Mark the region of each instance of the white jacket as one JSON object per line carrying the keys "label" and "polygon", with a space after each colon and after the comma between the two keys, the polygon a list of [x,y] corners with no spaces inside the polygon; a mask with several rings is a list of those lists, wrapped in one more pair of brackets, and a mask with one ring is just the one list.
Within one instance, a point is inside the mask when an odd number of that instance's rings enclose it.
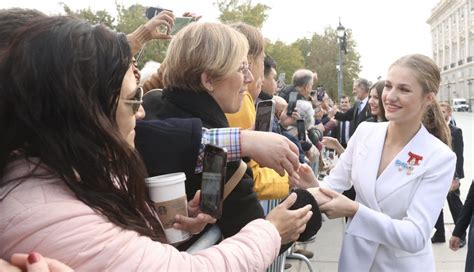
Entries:
{"label": "white jacket", "polygon": [[[356,201],[360,203],[358,211],[348,223],[343,241],[339,264],[339,271],[436,271],[430,238],[433,228],[448,193],[455,169],[456,157],[449,147],[433,136],[422,126],[417,133],[377,178],[377,174],[388,125],[388,123],[374,123],[364,122],[359,126],[349,142],[346,150],[341,156],[336,166],[320,185],[341,192],[348,189],[353,183],[356,193]],[[399,170],[400,162],[407,162],[410,152],[424,157],[409,175],[405,169]]]}

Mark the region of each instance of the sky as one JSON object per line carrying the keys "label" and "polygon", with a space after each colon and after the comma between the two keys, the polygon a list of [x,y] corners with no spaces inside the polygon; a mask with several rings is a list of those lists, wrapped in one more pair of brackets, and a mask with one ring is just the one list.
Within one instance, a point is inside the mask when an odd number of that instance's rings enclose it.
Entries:
{"label": "sky", "polygon": [[[329,26],[336,28],[340,18],[343,26],[352,30],[354,38],[357,44],[356,50],[360,53],[362,70],[359,76],[374,81],[380,76],[384,78],[390,64],[403,55],[415,53],[419,53],[432,56],[430,27],[426,22],[430,15],[432,10],[440,0],[306,0],[253,0],[252,3],[263,3],[270,7],[269,16],[262,29],[263,36],[273,41],[281,40],[286,43],[293,43],[297,38],[311,37],[314,32],[322,34],[325,27]],[[20,7],[27,8],[34,8],[49,14],[57,14],[63,11],[59,3],[63,2],[73,9],[90,8],[94,10],[104,9],[115,15],[115,0],[3,0],[0,3],[0,8]],[[171,0],[167,1],[137,0],[116,0],[126,7],[136,3],[146,6],[159,6],[163,8],[170,9],[178,16],[186,11],[190,11],[203,16],[202,21],[217,21],[219,12],[213,0]]]}

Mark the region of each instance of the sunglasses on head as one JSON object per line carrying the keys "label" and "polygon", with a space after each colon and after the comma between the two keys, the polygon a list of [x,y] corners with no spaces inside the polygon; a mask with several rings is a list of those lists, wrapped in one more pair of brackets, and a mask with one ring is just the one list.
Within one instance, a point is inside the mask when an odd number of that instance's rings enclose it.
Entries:
{"label": "sunglasses on head", "polygon": [[138,86],[135,92],[135,96],[134,98],[130,100],[126,99],[121,99],[119,100],[125,103],[125,104],[130,105],[133,111],[133,114],[136,114],[138,111],[143,102],[143,88],[140,86],[139,88]]}

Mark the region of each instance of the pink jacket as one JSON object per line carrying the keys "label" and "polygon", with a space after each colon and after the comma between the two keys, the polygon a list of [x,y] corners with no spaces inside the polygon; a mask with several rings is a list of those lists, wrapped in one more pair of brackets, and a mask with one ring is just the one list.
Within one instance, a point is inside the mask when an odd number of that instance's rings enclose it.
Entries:
{"label": "pink jacket", "polygon": [[[14,181],[0,188],[0,258],[7,259],[14,253],[27,253],[35,250],[45,256],[57,259],[79,271],[247,271],[261,271],[270,265],[277,255],[280,247],[280,237],[275,227],[267,221],[262,219],[256,220],[248,224],[237,234],[212,247],[192,255],[177,250],[173,246],[156,242],[133,231],[121,229],[77,199],[72,191],[59,179],[28,178],[22,181]],[[32,164],[17,161],[11,164],[3,179],[9,180],[31,169]]]}

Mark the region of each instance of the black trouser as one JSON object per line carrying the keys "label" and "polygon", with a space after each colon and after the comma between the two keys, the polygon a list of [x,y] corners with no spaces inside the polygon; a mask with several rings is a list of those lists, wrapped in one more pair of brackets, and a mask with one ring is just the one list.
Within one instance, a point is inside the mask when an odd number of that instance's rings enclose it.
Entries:
{"label": "black trouser", "polygon": [[[456,190],[448,193],[447,197],[448,205],[455,224],[457,221],[463,205],[460,199],[460,192],[459,188]],[[435,231],[435,236],[443,236],[443,238],[445,234],[444,225],[443,210],[441,210],[441,212],[435,225],[436,233]],[[465,241],[465,233],[464,236],[460,238]]]}

